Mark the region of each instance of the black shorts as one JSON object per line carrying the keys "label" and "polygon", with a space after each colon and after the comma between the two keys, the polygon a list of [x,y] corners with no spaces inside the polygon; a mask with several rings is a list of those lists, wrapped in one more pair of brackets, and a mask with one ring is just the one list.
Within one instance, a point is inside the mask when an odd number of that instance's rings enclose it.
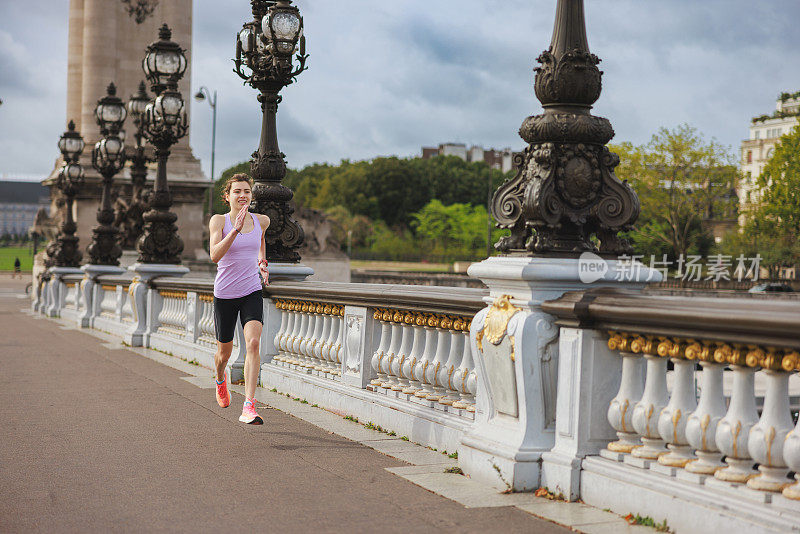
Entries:
{"label": "black shorts", "polygon": [[237,318],[241,317],[241,322],[244,327],[249,321],[255,320],[263,324],[263,299],[261,289],[242,297],[230,299],[221,299],[214,296],[214,318],[216,338],[220,343],[227,343],[233,340]]}

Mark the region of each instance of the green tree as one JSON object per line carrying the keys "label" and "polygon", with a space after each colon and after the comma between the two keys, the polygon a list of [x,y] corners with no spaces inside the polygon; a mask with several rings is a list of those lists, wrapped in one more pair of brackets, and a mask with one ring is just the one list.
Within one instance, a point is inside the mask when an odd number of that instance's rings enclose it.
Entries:
{"label": "green tree", "polygon": [[[487,234],[487,211],[483,205],[474,206],[458,203],[447,206],[435,198],[413,216],[412,227],[421,248],[433,255],[451,260],[478,258],[485,254]],[[492,229],[492,242],[497,241],[502,234],[502,230]]]}
{"label": "green tree", "polygon": [[639,196],[641,213],[635,229],[629,233],[637,253],[659,255],[666,253],[673,258],[690,254],[707,254],[713,242],[708,225],[709,221],[735,217],[736,198],[734,188],[737,172],[732,155],[715,141],[706,142],[694,127],[684,124],[672,130],[660,128],[647,145],[637,147],[627,142],[610,148],[620,156],[621,163],[616,171],[618,177],[629,182]]}
{"label": "green tree", "polygon": [[800,124],[779,139],[772,156],[756,181],[756,192],[744,215],[745,222],[739,235],[732,235],[728,251],[733,254],[744,254],[749,257],[760,254],[762,265],[770,271],[770,277],[777,278],[780,268],[800,264]]}

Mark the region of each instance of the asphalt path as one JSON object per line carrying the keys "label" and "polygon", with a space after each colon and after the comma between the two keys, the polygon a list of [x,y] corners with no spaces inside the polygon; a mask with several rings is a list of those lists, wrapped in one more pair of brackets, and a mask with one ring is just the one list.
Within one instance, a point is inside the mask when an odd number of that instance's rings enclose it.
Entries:
{"label": "asphalt path", "polygon": [[61,328],[57,322],[21,313],[30,302],[19,297],[25,283],[3,277],[0,286],[0,532],[501,532],[563,533],[570,531],[513,507],[466,508],[384,470],[406,464],[262,404],[258,409],[266,424],[260,427],[238,423],[243,398],[234,393],[231,407],[223,410],[216,405],[213,389],[201,389],[180,378],[186,374],[124,349],[105,348],[102,341],[79,330]]}

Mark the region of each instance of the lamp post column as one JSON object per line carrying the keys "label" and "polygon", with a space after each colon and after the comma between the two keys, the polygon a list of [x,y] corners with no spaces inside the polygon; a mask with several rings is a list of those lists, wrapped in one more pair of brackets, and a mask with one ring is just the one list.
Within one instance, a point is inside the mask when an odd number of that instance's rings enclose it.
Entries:
{"label": "lamp post column", "polygon": [[278,145],[276,122],[278,106],[281,101],[280,90],[294,81],[306,68],[305,39],[303,35],[303,22],[298,9],[288,0],[267,1],[263,0],[251,0],[253,20],[244,24],[237,37],[235,71],[248,84],[259,91],[258,99],[262,110],[262,129],[258,150],[252,154],[251,171],[254,181],[252,211],[270,216],[270,224],[265,233],[267,258],[273,265],[270,270],[270,278],[304,279],[314,271],[298,264],[300,260],[299,248],[304,242],[304,231],[292,217],[294,209],[291,203],[293,192],[281,183],[286,174],[285,157]]}

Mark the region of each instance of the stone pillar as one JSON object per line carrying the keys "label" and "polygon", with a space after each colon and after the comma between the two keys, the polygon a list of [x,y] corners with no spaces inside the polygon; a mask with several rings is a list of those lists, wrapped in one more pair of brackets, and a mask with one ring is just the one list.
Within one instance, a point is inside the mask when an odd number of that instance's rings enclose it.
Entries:
{"label": "stone pillar", "polygon": [[67,120],[74,120],[78,131],[82,131],[82,97],[83,57],[84,4],[84,0],[70,0],[69,15],[68,54],[67,93]]}
{"label": "stone pillar", "polygon": [[97,100],[104,95],[107,85],[116,79],[118,73],[117,66],[117,16],[120,11],[118,2],[111,2],[107,0],[83,0],[83,43],[82,56],[81,119],[79,127],[89,147],[100,138],[99,128],[93,115]]}
{"label": "stone pillar", "polygon": [[[577,414],[576,410],[590,402],[591,393],[579,389],[593,380],[606,356],[595,340],[586,339],[577,345],[581,354],[570,353],[562,365],[559,353],[559,329],[553,317],[541,310],[542,302],[563,296],[564,292],[602,286],[641,288],[649,281],[659,281],[661,276],[638,263],[635,277],[622,283],[614,277],[628,264],[615,260],[599,260],[607,267],[599,277],[582,281],[580,266],[583,260],[573,258],[517,257],[493,257],[471,266],[468,271],[470,276],[481,279],[489,289],[488,306],[473,318],[470,336],[480,385],[478,389],[485,392],[485,398],[480,399],[475,424],[464,436],[458,451],[460,466],[469,476],[503,490],[528,491],[538,488],[542,479],[543,460],[553,466],[548,475],[548,484],[560,487],[574,498],[577,494],[581,458],[601,441],[592,427],[592,418],[598,416],[604,426],[608,402],[617,390],[612,386],[601,408],[594,409],[595,415]],[[559,376],[570,375],[566,391],[556,396]],[[613,438],[613,432],[604,437]]]}

